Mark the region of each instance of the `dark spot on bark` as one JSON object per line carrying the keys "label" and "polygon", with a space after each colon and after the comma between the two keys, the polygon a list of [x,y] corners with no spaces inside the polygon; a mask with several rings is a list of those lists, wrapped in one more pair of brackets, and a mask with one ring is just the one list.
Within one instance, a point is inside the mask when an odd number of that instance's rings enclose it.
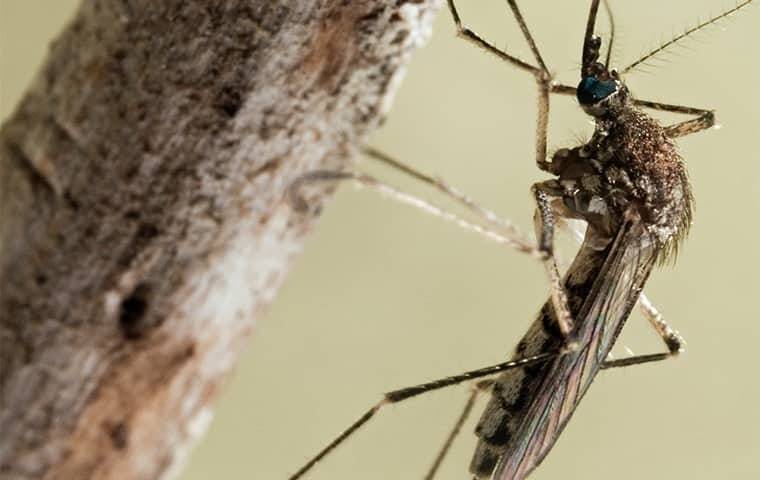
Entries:
{"label": "dark spot on bark", "polygon": [[42,273],[38,273],[35,277],[35,282],[39,285],[41,286],[46,284],[48,280],[47,276],[46,275]]}
{"label": "dark spot on bark", "polygon": [[404,31],[399,31],[395,36],[391,42],[392,45],[396,45],[400,44],[408,37],[409,33],[410,32]]}
{"label": "dark spot on bark", "polygon": [[242,96],[239,90],[228,86],[223,88],[217,97],[215,104],[216,107],[223,112],[227,117],[232,118],[237,114],[241,107],[243,102]]}
{"label": "dark spot on bark", "polygon": [[[144,221],[139,224],[132,238],[131,242],[126,246],[119,256],[117,261],[120,266],[128,267],[137,256],[149,245],[151,241],[160,234],[160,230],[154,224]],[[133,222],[139,220],[142,214],[136,210],[129,210],[124,213],[124,218]]]}
{"label": "dark spot on bark", "polygon": [[254,170],[251,175],[248,176],[248,180],[252,180],[261,175],[267,173],[272,172],[278,168],[283,161],[283,157],[279,156],[278,157],[271,159],[267,161],[262,165]]}
{"label": "dark spot on bark", "polygon": [[373,23],[378,20],[378,18],[382,15],[385,10],[385,7],[377,8],[358,18],[358,23],[368,22]]}
{"label": "dark spot on bark", "polygon": [[63,195],[63,197],[66,202],[72,210],[77,211],[79,210],[80,206],[79,202],[74,198],[70,191],[65,191]]}
{"label": "dark spot on bark", "polygon": [[143,337],[150,326],[145,320],[146,314],[148,310],[149,302],[148,298],[150,290],[147,284],[139,284],[130,295],[123,299],[121,303],[119,315],[119,323],[123,336],[129,340],[136,340]]}
{"label": "dark spot on bark", "polygon": [[141,223],[135,236],[136,241],[141,245],[145,242],[158,236],[159,232],[158,228],[154,225],[150,223],[143,222]]}
{"label": "dark spot on bark", "polygon": [[139,166],[135,164],[132,164],[127,167],[128,168],[124,171],[123,178],[126,184],[127,183],[131,182],[134,177],[136,176],[139,171]]}
{"label": "dark spot on bark", "polygon": [[117,450],[122,450],[126,449],[128,445],[128,441],[129,431],[127,425],[122,421],[120,421],[110,427],[109,431],[109,435],[113,445]]}

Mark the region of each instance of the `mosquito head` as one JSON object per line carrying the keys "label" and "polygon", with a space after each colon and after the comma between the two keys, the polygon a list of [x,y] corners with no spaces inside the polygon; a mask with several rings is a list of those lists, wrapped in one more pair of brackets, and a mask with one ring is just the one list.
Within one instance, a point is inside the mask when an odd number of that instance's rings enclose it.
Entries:
{"label": "mosquito head", "polygon": [[601,44],[601,40],[598,36],[594,36],[589,41],[585,51],[584,60],[584,65],[582,69],[582,77],[576,91],[577,98],[584,111],[595,117],[602,117],[608,112],[624,105],[628,97],[628,92],[617,71],[598,61]]}

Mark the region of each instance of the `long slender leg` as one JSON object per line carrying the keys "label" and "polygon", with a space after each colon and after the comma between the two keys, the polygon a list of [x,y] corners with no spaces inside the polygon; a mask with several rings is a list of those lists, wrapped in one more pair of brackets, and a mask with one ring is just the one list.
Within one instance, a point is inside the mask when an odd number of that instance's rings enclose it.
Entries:
{"label": "long slender leg", "polygon": [[535,59],[539,65],[541,71],[548,75],[548,69],[544,61],[524,19],[517,5],[515,0],[508,0],[508,3],[528,44],[533,54]]}
{"label": "long slender leg", "polygon": [[549,94],[551,83],[551,76],[545,63],[525,21],[517,5],[515,0],[508,0],[509,5],[519,25],[524,37],[529,45],[535,59],[540,66],[540,70],[535,75],[538,87],[538,106],[536,136],[536,163],[538,168],[544,171],[552,172],[551,162],[547,161],[547,138],[549,111],[550,105]]}
{"label": "long slender leg", "polygon": [[507,0],[511,9],[539,67],[531,65],[490,44],[471,30],[463,26],[457,9],[454,0],[447,0],[448,5],[455,23],[458,35],[477,46],[483,48],[515,66],[532,74],[535,78],[539,88],[538,111],[536,142],[536,164],[542,170],[551,172],[551,162],[546,161],[548,116],[549,110],[549,92],[551,85],[551,76],[538,48],[518,7],[515,0]]}
{"label": "long slender leg", "polygon": [[430,214],[451,222],[462,228],[479,234],[495,242],[507,245],[521,252],[530,254],[538,258],[545,257],[531,242],[520,235],[513,230],[508,232],[498,231],[467,220],[420,198],[399,190],[367,174],[345,171],[338,171],[318,170],[306,174],[300,177],[290,185],[287,194],[290,202],[297,211],[308,211],[308,203],[302,198],[300,190],[305,184],[323,182],[352,181],[358,186],[378,192],[394,200],[417,208]]}
{"label": "long slender leg", "polygon": [[682,137],[708,129],[715,125],[714,112],[708,111],[696,118],[670,125],[665,128],[666,134],[671,138]]}
{"label": "long slender leg", "polygon": [[561,95],[570,95],[575,96],[577,91],[577,87],[563,84],[559,83],[552,83],[550,87],[550,93],[553,93]]}
{"label": "long slender leg", "polygon": [[622,367],[665,360],[676,356],[684,351],[685,342],[681,336],[671,327],[667,323],[661,314],[644,294],[640,294],[639,303],[642,312],[652,326],[662,339],[668,350],[669,351],[653,354],[637,355],[631,357],[607,361],[602,364],[603,369]]}
{"label": "long slender leg", "polygon": [[535,76],[541,72],[541,69],[525,62],[514,56],[509,54],[488,42],[468,28],[463,26],[454,0],[447,0],[448,7],[454,20],[458,35],[462,38],[478,47],[482,48],[518,68],[529,72]]}
{"label": "long slender leg", "polygon": [[669,351],[670,355],[676,355],[684,351],[685,343],[683,337],[665,321],[662,315],[651,302],[648,297],[642,294],[639,299],[639,304],[644,315],[658,334],[659,334]]}
{"label": "long slender leg", "polygon": [[493,380],[483,380],[476,384],[462,411],[431,466],[423,480],[433,480],[437,472],[448,453],[454,441],[460,432],[464,424],[469,417],[479,394],[492,386]]}
{"label": "long slender leg", "polygon": [[595,24],[599,6],[599,0],[592,0],[589,11],[584,37],[584,41],[582,55],[581,67],[583,75],[587,75],[593,64],[598,58],[601,41],[599,37],[594,34]]}
{"label": "long slender leg", "polygon": [[547,138],[549,111],[550,102],[549,97],[550,88],[548,83],[539,83],[538,113],[537,118],[536,141],[536,164],[538,168],[547,172],[554,173],[551,161],[547,161]]}
{"label": "long slender leg", "polygon": [[479,216],[499,230],[502,230],[517,238],[524,239],[523,235],[513,223],[476,203],[470,197],[444,182],[442,179],[426,174],[409,165],[402,162],[381,151],[371,147],[364,147],[363,152],[372,159],[420,181],[434,188]]}
{"label": "long slender leg", "polygon": [[[306,183],[323,182],[352,181],[359,186],[379,192],[397,201],[410,205],[451,222],[467,230],[478,233],[492,240],[509,246],[519,251],[530,254],[542,260],[550,282],[552,301],[557,315],[560,331],[568,338],[573,324],[568,305],[567,297],[553,253],[553,236],[555,220],[546,190],[548,183],[534,185],[534,194],[539,207],[540,217],[539,236],[541,240],[538,248],[520,235],[512,225],[498,218],[495,214],[480,207],[463,194],[432,178],[375,151],[374,157],[434,186],[479,214],[489,223],[497,228],[493,229],[469,221],[457,215],[442,209],[422,199],[401,191],[366,174],[344,171],[316,171],[306,174],[291,184],[288,194],[291,203],[297,210],[308,211],[308,203],[300,196],[300,189]],[[571,351],[577,346],[570,341],[567,346]],[[506,225],[511,228],[500,228]]]}
{"label": "long slender leg", "polygon": [[[552,163],[547,160],[547,136],[549,109],[550,103],[549,98],[552,85],[551,76],[522,15],[515,0],[507,0],[540,68],[528,65],[492,46],[468,29],[463,27],[454,0],[448,0],[448,5],[460,35],[479,46],[485,48],[519,67],[532,73],[536,79],[539,91],[536,136],[536,163],[539,169],[553,173]],[[539,210],[542,214],[541,223],[542,240],[539,247],[544,254],[543,261],[551,283],[552,298],[561,332],[568,337],[572,328],[572,318],[568,307],[567,296],[552,251],[551,242],[554,228],[551,210],[540,205],[542,193],[535,191],[536,199],[539,203]],[[595,21],[599,0],[593,0],[587,28],[587,36],[584,46],[584,60],[587,48],[595,48],[598,55],[598,41],[588,41],[593,34],[593,26]],[[575,346],[571,344],[567,346],[571,349]]]}
{"label": "long slender leg", "polygon": [[380,409],[387,405],[400,402],[428,392],[489,376],[511,369],[526,367],[544,362],[562,353],[559,352],[547,352],[541,354],[507,362],[475,370],[410,387],[404,388],[386,393],[380,401],[373,406],[325,447],[321,451],[289,478],[295,480],[300,478],[326,456],[369,421]]}
{"label": "long slender leg", "polygon": [[603,2],[607,16],[609,22],[610,32],[606,56],[605,59],[605,67],[609,69],[615,38],[615,30],[616,32],[614,17],[611,7],[608,0],[604,0]]}
{"label": "long slender leg", "polygon": [[[573,322],[568,306],[568,302],[556,261],[553,255],[553,237],[555,226],[555,221],[547,189],[547,182],[534,185],[532,190],[538,205],[538,236],[540,240],[538,249],[528,241],[509,232],[495,231],[464,219],[450,212],[444,210],[424,200],[401,191],[366,174],[344,171],[314,171],[303,176],[291,184],[288,193],[291,202],[297,210],[307,211],[308,205],[300,195],[300,188],[306,183],[325,181],[333,182],[344,180],[354,181],[359,186],[377,191],[397,201],[413,206],[433,215],[449,221],[467,230],[478,233],[492,240],[512,247],[520,251],[534,255],[542,260],[550,281],[552,301],[557,315],[560,330],[566,338],[570,335]],[[571,349],[576,346],[571,344],[567,346]]]}
{"label": "long slender leg", "polygon": [[567,339],[570,335],[573,325],[573,320],[568,305],[568,301],[553,252],[555,224],[553,208],[550,199],[551,189],[551,181],[534,184],[531,190],[537,203],[536,215],[535,217],[539,249],[545,254],[543,262],[551,283],[551,293],[552,303],[556,312],[560,330]]}

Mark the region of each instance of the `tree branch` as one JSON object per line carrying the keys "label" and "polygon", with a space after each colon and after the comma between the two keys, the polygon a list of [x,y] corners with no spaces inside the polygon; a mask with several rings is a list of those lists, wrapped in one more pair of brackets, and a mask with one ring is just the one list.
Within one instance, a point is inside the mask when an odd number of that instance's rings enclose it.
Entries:
{"label": "tree branch", "polygon": [[[0,131],[0,386],[0,479],[163,479],[178,471],[192,441],[202,433],[211,415],[211,405],[254,325],[271,302],[315,217],[294,211],[282,198],[289,184],[308,170],[342,167],[385,112],[411,52],[426,35],[438,0],[279,1],[239,0],[204,2],[133,0],[86,0],[70,25],[52,45],[48,59],[18,109]],[[329,196],[329,188],[310,190],[309,205],[321,205]]]}

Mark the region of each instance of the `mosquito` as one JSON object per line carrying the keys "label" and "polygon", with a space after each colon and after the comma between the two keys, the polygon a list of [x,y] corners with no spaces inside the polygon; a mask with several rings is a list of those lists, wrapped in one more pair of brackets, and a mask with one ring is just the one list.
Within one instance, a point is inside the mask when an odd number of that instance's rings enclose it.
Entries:
{"label": "mosquito", "polygon": [[[497,47],[463,25],[454,0],[446,0],[459,37],[533,76],[538,86],[538,110],[535,159],[537,167],[554,178],[534,184],[530,189],[537,204],[535,219],[537,244],[524,237],[515,226],[437,178],[423,173],[371,147],[365,150],[366,155],[429,185],[459,203],[480,219],[475,222],[397,189],[367,174],[348,171],[316,171],[299,178],[290,189],[292,203],[296,209],[309,209],[300,191],[307,183],[349,181],[430,213],[535,257],[544,264],[551,286],[551,295],[516,348],[510,361],[390,392],[289,478],[297,480],[371,419],[382,407],[432,391],[465,382],[479,381],[425,478],[432,479],[474,406],[478,393],[488,391],[491,397],[474,431],[479,439],[469,469],[476,479],[512,480],[526,478],[548,454],[600,370],[666,360],[683,351],[684,341],[641,292],[654,266],[674,259],[692,221],[693,199],[684,164],[672,140],[713,127],[715,120],[712,110],[635,99],[621,76],[692,34],[747,7],[754,0],[748,0],[680,34],[619,71],[610,67],[610,54],[614,38],[614,22],[603,59],[601,37],[594,34],[601,2],[613,20],[607,1],[591,0],[581,55],[580,83],[574,87],[554,82],[515,0],[506,0],[530,48],[535,63],[526,62]],[[547,161],[547,131],[550,94],[575,95],[583,111],[594,119],[595,129],[591,139],[582,145],[557,150]],[[612,360],[609,353],[636,302],[665,344],[667,351]],[[568,225],[568,220],[582,220],[587,226],[578,252],[563,277],[559,272],[553,250],[555,229]],[[687,120],[664,126],[644,112],[644,108],[692,116]]]}

